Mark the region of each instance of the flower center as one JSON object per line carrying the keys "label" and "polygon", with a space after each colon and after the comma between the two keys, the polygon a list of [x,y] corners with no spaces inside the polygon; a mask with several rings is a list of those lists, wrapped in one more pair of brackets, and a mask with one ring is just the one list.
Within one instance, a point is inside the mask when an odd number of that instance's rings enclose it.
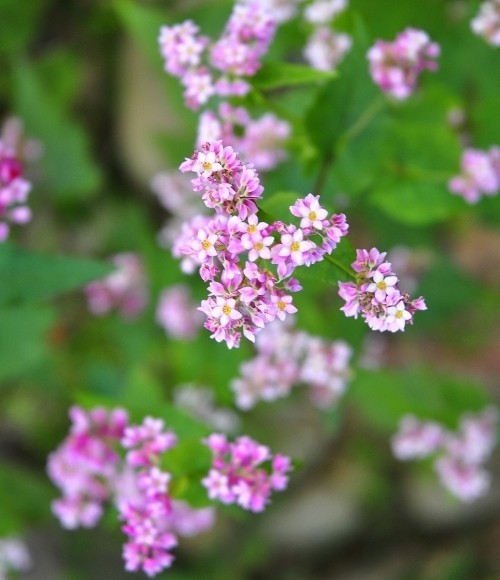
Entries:
{"label": "flower center", "polygon": [[202,248],[206,251],[207,250],[212,246],[211,242],[207,240],[203,240],[201,243]]}
{"label": "flower center", "polygon": [[314,221],[317,219],[317,213],[313,211],[311,211],[308,216],[309,220]]}
{"label": "flower center", "polygon": [[378,283],[377,284],[377,288],[380,290],[385,291],[387,288],[387,283],[383,280]]}
{"label": "flower center", "polygon": [[286,309],[286,303],[284,301],[280,300],[277,304],[278,309],[282,310],[282,311]]}
{"label": "flower center", "polygon": [[291,244],[291,251],[294,252],[300,251],[300,243],[296,241]]}
{"label": "flower center", "polygon": [[222,307],[222,310],[223,314],[227,316],[231,314],[232,308],[230,306],[226,305]]}
{"label": "flower center", "polygon": [[251,234],[256,232],[257,230],[257,226],[252,224],[248,226],[248,230],[246,231]]}
{"label": "flower center", "polygon": [[260,251],[264,248],[264,244],[261,242],[257,242],[254,246],[255,250]]}
{"label": "flower center", "polygon": [[397,310],[395,314],[395,318],[399,319],[403,317],[403,311],[401,310]]}
{"label": "flower center", "polygon": [[202,164],[202,166],[205,171],[209,171],[212,167],[212,164],[206,161]]}

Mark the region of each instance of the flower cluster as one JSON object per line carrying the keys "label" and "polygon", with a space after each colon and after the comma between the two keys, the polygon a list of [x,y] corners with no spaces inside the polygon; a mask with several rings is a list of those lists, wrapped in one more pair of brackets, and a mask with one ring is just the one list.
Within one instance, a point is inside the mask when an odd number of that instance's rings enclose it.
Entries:
{"label": "flower cluster", "polygon": [[394,42],[389,42],[378,40],[370,49],[367,54],[370,66],[370,72],[373,80],[384,91],[399,99],[405,99],[415,90],[419,74],[426,69],[434,71],[438,68],[434,59],[440,55],[440,48],[438,44],[431,41],[428,35],[425,31],[411,28],[407,28],[397,36]]}
{"label": "flower cluster", "polygon": [[494,46],[500,46],[500,0],[487,0],[481,4],[479,13],[471,22],[471,27],[473,32],[481,36],[490,44]]}
{"label": "flower cluster", "polygon": [[462,501],[470,502],[485,494],[490,487],[490,474],[482,467],[490,455],[496,443],[496,432],[498,417],[496,409],[489,407],[477,416],[467,415],[461,419],[458,432],[454,433],[447,430],[439,423],[431,422],[423,422],[411,415],[407,415],[401,420],[398,433],[392,438],[392,447],[395,457],[401,460],[423,459],[439,453],[433,464],[442,484],[454,495]]}
{"label": "flower cluster", "polygon": [[102,408],[96,408],[88,413],[78,407],[72,407],[69,412],[72,425],[69,435],[56,451],[49,456],[47,468],[49,476],[62,491],[63,497],[52,502],[52,510],[65,528],[72,529],[79,527],[94,527],[103,513],[103,503],[111,498],[111,484],[118,472],[119,457],[115,449],[116,445],[122,437],[129,418],[124,410],[117,409],[110,413]]}
{"label": "flower cluster", "polygon": [[386,253],[380,253],[375,247],[370,250],[357,250],[357,260],[351,265],[356,273],[356,282],[339,282],[339,295],[347,302],[341,309],[348,317],[361,315],[372,330],[396,332],[405,330],[405,325],[413,323],[413,315],[418,310],[423,310],[427,309],[423,297],[411,300],[408,293],[399,291],[398,279],[392,270],[391,262],[384,262]]}
{"label": "flower cluster", "polygon": [[[224,434],[213,434],[204,441],[213,454],[212,467],[207,477],[202,480],[202,484],[207,488],[209,497],[220,501],[225,504],[237,504],[244,509],[254,512],[260,512],[264,510],[272,491],[283,491],[287,486],[289,477],[285,474],[292,470],[290,459],[285,456],[277,454],[273,456],[268,447],[260,444],[248,437],[238,437],[234,443],[229,442]],[[262,467],[262,463],[271,461],[271,473]]]}
{"label": "flower cluster", "polygon": [[26,544],[16,537],[2,537],[0,540],[0,580],[7,580],[7,573],[10,572],[27,571],[31,566],[31,559]]}
{"label": "flower cluster", "polygon": [[120,253],[112,256],[111,261],[117,270],[101,280],[94,281],[86,285],[84,289],[89,309],[94,315],[101,316],[116,308],[122,317],[126,319],[132,319],[139,315],[147,305],[148,299],[147,283],[141,259],[134,253]]}
{"label": "flower cluster", "polygon": [[348,34],[336,32],[331,28],[331,24],[338,14],[347,8],[348,0],[316,0],[304,9],[304,19],[313,25],[313,31],[308,40],[303,53],[306,60],[313,68],[326,71],[335,69],[345,56],[352,46],[352,39]]}
{"label": "flower cluster", "polygon": [[8,238],[10,231],[10,223],[19,224],[26,224],[31,218],[31,210],[26,204],[31,188],[31,183],[24,178],[24,169],[16,149],[16,143],[1,135],[5,138],[0,139],[0,242],[4,241]]}
{"label": "flower cluster", "polygon": [[[235,95],[243,96],[251,89],[245,78],[254,75],[261,66],[260,60],[267,51],[276,29],[276,24],[271,13],[266,10],[258,0],[253,0],[248,2],[237,2],[221,36],[217,41],[213,42],[207,37],[199,35],[199,27],[189,20],[183,23],[169,27],[161,26],[159,39],[160,51],[165,60],[165,71],[180,78],[185,90],[184,94],[186,106],[195,109],[207,102],[212,95],[227,96]],[[214,68],[219,72],[219,77],[215,80]]]}
{"label": "flower cluster", "polygon": [[469,148],[463,151],[461,159],[461,174],[452,178],[448,184],[449,190],[453,193],[462,196],[468,203],[473,204],[479,201],[482,195],[496,195],[500,190],[500,147],[494,146],[487,151],[483,151]]}
{"label": "flower cluster", "polygon": [[[238,346],[242,333],[253,342],[257,333],[276,318],[284,320],[287,314],[297,312],[288,293],[301,290],[299,283],[291,277],[296,267],[302,265],[308,266],[323,259],[324,253],[331,253],[342,237],[347,233],[348,227],[343,214],[335,214],[328,219],[328,212],[319,204],[319,196],[308,195],[289,208],[292,215],[301,218],[300,227],[278,221],[271,224],[258,221],[256,201],[261,198],[263,190],[257,172],[250,166],[243,165],[232,147],[217,142],[205,144],[180,166],[181,172],[192,171],[198,175],[192,181],[194,190],[203,192],[202,198],[206,205],[218,214],[194,232],[190,242],[186,240],[180,251],[200,263],[200,275],[204,281],[210,281],[208,299],[201,302],[201,310],[208,316],[205,326],[218,342],[225,341],[229,347]],[[267,267],[260,267],[256,262],[276,265],[276,275]],[[317,245],[313,238],[322,244]]]}
{"label": "flower cluster", "polygon": [[259,334],[256,341],[257,356],[241,365],[240,370],[241,375],[230,383],[236,397],[236,404],[240,409],[247,410],[253,407],[259,400],[272,401],[282,397],[288,396],[293,386],[300,384],[308,387],[313,403],[322,408],[332,406],[345,391],[351,375],[349,363],[353,350],[343,341],[330,342],[295,329],[289,324],[275,321]]}
{"label": "flower cluster", "polygon": [[211,111],[206,111],[200,116],[196,146],[201,147],[204,143],[222,140],[224,144],[232,146],[239,154],[243,162],[251,161],[256,169],[264,171],[270,170],[286,158],[286,153],[282,147],[283,142],[290,137],[291,131],[290,124],[271,113],[267,113],[255,120],[251,119],[247,110],[243,107],[233,107],[224,101],[219,107],[219,116]]}
{"label": "flower cluster", "polygon": [[[176,534],[191,536],[210,528],[215,520],[213,508],[194,510],[186,502],[173,501],[168,494],[168,486],[171,476],[159,468],[160,456],[175,445],[176,437],[172,432],[164,430],[163,420],[146,417],[140,426],[129,425],[127,413],[119,408],[109,412],[102,408],[96,408],[88,412],[74,406],[70,411],[72,426],[68,436],[58,449],[48,457],[48,475],[62,492],[63,497],[53,502],[52,507],[54,513],[65,528],[94,527],[103,513],[103,504],[111,500],[117,507],[120,519],[124,522],[122,529],[128,538],[123,551],[126,569],[130,571],[141,569],[151,577],[171,565],[173,558],[170,550],[178,544]],[[127,450],[125,462],[119,454],[123,449]]]}
{"label": "flower cluster", "polygon": [[188,286],[184,284],[176,284],[163,290],[159,298],[156,313],[156,319],[159,325],[163,327],[167,335],[177,339],[192,340],[196,337],[198,330],[203,324],[203,316],[198,310],[196,305],[191,301],[190,290]]}

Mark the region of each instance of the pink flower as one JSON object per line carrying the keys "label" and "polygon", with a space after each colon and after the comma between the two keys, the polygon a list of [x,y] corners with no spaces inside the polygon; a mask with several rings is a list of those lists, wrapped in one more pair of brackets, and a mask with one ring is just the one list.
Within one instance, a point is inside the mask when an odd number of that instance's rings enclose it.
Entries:
{"label": "pink flower", "polygon": [[473,32],[483,37],[487,42],[493,46],[500,46],[500,0],[487,0],[481,4],[479,13],[471,22],[471,27]]}
{"label": "pink flower", "polygon": [[468,203],[473,204],[479,201],[482,195],[496,195],[500,189],[500,170],[497,164],[497,148],[493,147],[488,152],[474,149],[464,149],[461,159],[461,174],[452,178],[448,183],[448,187],[451,192],[462,196]]}
{"label": "pink flower", "polygon": [[216,297],[216,306],[212,310],[212,317],[220,319],[220,323],[223,327],[228,325],[231,321],[238,320],[243,316],[236,308],[236,301],[233,299],[225,299],[221,297]]}
{"label": "pink flower", "polygon": [[406,415],[401,420],[398,433],[392,439],[392,449],[395,457],[400,460],[421,459],[425,458],[436,452],[443,443],[444,439],[444,434],[443,429],[439,424],[432,422],[422,422],[411,415]]}

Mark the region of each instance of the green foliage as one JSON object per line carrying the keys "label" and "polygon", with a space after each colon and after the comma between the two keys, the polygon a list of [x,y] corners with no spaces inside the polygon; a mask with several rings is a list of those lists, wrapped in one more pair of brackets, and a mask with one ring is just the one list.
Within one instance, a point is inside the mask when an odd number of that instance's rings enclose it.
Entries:
{"label": "green foliage", "polygon": [[334,78],[337,74],[333,71],[320,71],[313,69],[308,66],[289,63],[274,63],[270,62],[263,65],[261,68],[251,80],[253,86],[258,89],[265,90],[281,89],[281,88],[312,83],[316,83]]}
{"label": "green foliage", "polygon": [[34,66],[26,60],[17,59],[15,63],[13,74],[13,108],[23,120],[29,133],[42,141],[44,146],[43,169],[45,184],[51,195],[61,202],[67,202],[74,199],[79,200],[87,199],[97,194],[102,182],[102,174],[90,156],[88,137],[80,124],[72,119],[61,108],[57,96],[46,90]]}
{"label": "green foliage", "polygon": [[88,282],[101,278],[109,273],[114,269],[111,265],[91,260],[41,254],[17,248],[8,244],[1,244],[0,249],[0,276],[9,283],[0,287],[0,303],[27,303],[49,298],[61,293],[78,288]]}
{"label": "green foliage", "polygon": [[0,54],[12,54],[18,52],[36,35],[39,22],[40,15],[44,7],[48,4],[50,0],[31,0],[28,2],[20,2],[17,0],[3,0],[0,4]]}
{"label": "green foliage", "polygon": [[395,432],[402,415],[413,414],[424,420],[436,420],[455,430],[461,415],[467,412],[479,412],[488,404],[488,398],[484,391],[473,381],[451,375],[441,374],[425,368],[409,370],[410,371],[398,371],[392,370],[370,371],[358,370],[348,396],[363,415],[375,425],[389,432]]}

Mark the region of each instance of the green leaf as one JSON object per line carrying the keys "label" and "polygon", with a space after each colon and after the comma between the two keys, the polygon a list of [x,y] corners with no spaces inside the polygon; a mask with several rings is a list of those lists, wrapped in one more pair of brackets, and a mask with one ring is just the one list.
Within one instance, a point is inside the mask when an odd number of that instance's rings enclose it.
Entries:
{"label": "green leaf", "polygon": [[356,23],[354,34],[354,47],[340,67],[340,77],[330,81],[320,90],[305,119],[306,127],[312,141],[319,151],[325,154],[332,153],[344,134],[355,129],[356,125],[362,119],[362,128],[368,124],[371,119],[384,104],[384,99],[380,95],[378,89],[369,77],[367,68],[366,53],[369,45],[365,28],[360,19]]}
{"label": "green leaf", "polygon": [[402,372],[386,370],[374,372],[359,370],[349,392],[350,399],[367,419],[380,428],[394,433],[401,418],[406,414],[413,414],[423,420],[436,420],[455,430],[460,416],[467,412],[479,412],[489,403],[485,393],[476,383],[463,378],[439,373],[426,369],[414,369]]}
{"label": "green leaf", "polygon": [[356,278],[351,265],[355,260],[356,253],[350,241],[344,236],[338,245],[333,251],[331,255],[325,254],[323,261],[314,264],[309,267],[300,267],[294,272],[300,280],[300,277],[320,279],[330,285],[337,286],[339,281],[352,281]]}
{"label": "green leaf", "polygon": [[2,461],[0,465],[0,493],[4,504],[0,513],[0,536],[12,535],[24,531],[27,524],[36,524],[50,519],[50,503],[56,492],[52,490],[47,480],[36,476],[30,471],[18,467],[12,463]]}
{"label": "green leaf", "polygon": [[303,64],[282,63],[265,63],[255,76],[250,79],[251,84],[258,89],[264,90],[277,89],[285,87],[323,82],[336,77],[337,75],[336,71],[319,71]]}
{"label": "green leaf", "polygon": [[35,34],[40,23],[40,16],[43,9],[48,2],[47,0],[31,0],[27,1],[11,0],[2,0],[0,3],[0,53],[10,54],[22,51],[31,40]]}
{"label": "green leaf", "polygon": [[61,108],[57,99],[46,90],[32,65],[22,60],[16,60],[13,69],[13,103],[15,111],[24,121],[28,132],[34,137],[41,140],[44,146],[44,153],[41,163],[47,187],[54,196],[60,200],[87,198],[97,193],[102,181],[102,173],[90,157],[88,137],[83,128],[66,114]]}
{"label": "green leaf", "polygon": [[279,220],[287,222],[293,217],[289,209],[299,198],[303,197],[299,193],[288,191],[279,191],[265,198],[259,205],[259,213],[262,209],[268,216],[273,216],[273,221]]}
{"label": "green leaf", "polygon": [[3,280],[7,280],[8,284],[0,285],[0,303],[11,302],[30,302],[47,298],[82,286],[88,282],[102,277],[114,270],[111,265],[91,260],[41,254],[13,247],[3,243],[0,247],[0,275]]}
{"label": "green leaf", "polygon": [[52,309],[29,306],[31,307],[0,308],[0,380],[21,376],[42,360],[47,355],[46,333],[54,322],[55,317]]}

